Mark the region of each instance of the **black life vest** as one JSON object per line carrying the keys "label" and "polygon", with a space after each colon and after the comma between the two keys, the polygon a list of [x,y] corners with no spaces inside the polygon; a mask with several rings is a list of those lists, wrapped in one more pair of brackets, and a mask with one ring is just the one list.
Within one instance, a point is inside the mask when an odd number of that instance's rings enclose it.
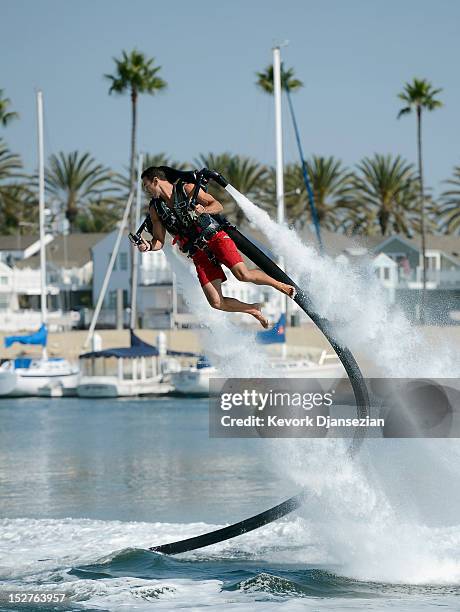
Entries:
{"label": "black life vest", "polygon": [[191,257],[199,250],[207,251],[207,243],[216,233],[228,225],[224,217],[216,215],[217,219],[207,213],[203,213],[198,216],[194,216],[190,207],[188,197],[184,186],[184,182],[179,180],[174,184],[172,197],[174,206],[170,207],[161,199],[157,198],[152,199],[151,203],[165,229],[179,241],[180,249]]}

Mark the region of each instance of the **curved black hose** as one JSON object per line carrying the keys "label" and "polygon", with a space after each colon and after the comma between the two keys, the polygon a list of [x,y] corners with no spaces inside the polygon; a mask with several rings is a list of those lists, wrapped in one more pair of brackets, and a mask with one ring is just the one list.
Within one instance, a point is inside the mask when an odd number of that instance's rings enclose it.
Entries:
{"label": "curved black hose", "polygon": [[[350,350],[334,339],[330,322],[317,314],[314,310],[310,300],[304,291],[266,255],[237,229],[232,227],[226,227],[225,230],[233,240],[240,251],[244,254],[262,270],[275,279],[287,284],[295,286],[297,293],[295,301],[314,322],[332,346],[344,367],[352,386],[355,398],[358,417],[365,418],[369,413],[369,398],[366,385],[359,367]],[[274,521],[290,513],[302,505],[305,500],[306,492],[301,493],[261,513],[226,527],[194,537],[166,544],[151,547],[149,550],[166,554],[177,554],[205,547],[243,534],[256,529]],[[364,428],[357,427],[349,453],[352,457],[356,454],[364,435]]]}

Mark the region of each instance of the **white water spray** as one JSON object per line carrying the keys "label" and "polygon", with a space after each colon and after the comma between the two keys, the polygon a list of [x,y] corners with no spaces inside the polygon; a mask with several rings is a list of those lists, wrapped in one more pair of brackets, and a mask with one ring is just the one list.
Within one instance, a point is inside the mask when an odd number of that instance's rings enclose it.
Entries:
{"label": "white water spray", "polygon": [[[288,475],[311,493],[303,514],[334,562],[340,564],[345,574],[367,580],[416,583],[456,583],[460,581],[460,552],[457,547],[460,537],[457,515],[460,509],[460,498],[457,485],[460,474],[460,462],[455,440],[369,440],[357,459],[351,463],[340,440],[277,440],[273,443],[277,458]],[[227,189],[252,223],[267,236],[274,254],[286,261],[289,270],[295,270],[295,282],[309,294],[316,312],[333,322],[336,339],[362,358],[375,362],[383,377],[459,377],[460,369],[454,346],[447,343],[436,350],[400,311],[391,311],[383,290],[371,271],[355,270],[318,253],[313,247],[304,245],[294,231],[278,224],[229,184]]]}
{"label": "white water spray", "polygon": [[460,377],[460,362],[456,357],[455,347],[446,344],[441,351],[434,353],[432,347],[400,311],[391,312],[382,287],[369,268],[366,274],[360,273],[346,264],[336,262],[328,256],[321,256],[315,248],[303,244],[295,231],[273,221],[266,212],[258,207],[229,184],[226,189],[236,201],[250,221],[267,236],[272,251],[278,256],[284,258],[290,270],[295,270],[295,280],[309,295],[317,312],[336,324],[335,331],[337,338],[352,350],[376,362],[387,377],[413,377],[428,376],[435,377]]}

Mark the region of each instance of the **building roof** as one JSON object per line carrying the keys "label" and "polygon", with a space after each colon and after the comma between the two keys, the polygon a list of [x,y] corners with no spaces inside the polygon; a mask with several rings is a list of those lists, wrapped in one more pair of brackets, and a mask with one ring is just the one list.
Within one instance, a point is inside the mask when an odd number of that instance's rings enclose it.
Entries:
{"label": "building roof", "polygon": [[[452,235],[442,235],[426,234],[426,249],[431,250],[437,250],[449,256],[460,264],[460,236]],[[408,238],[402,235],[393,235],[381,240],[376,246],[377,250],[380,250],[383,244],[390,241],[392,239],[397,239],[408,244],[417,251],[421,252],[421,240],[420,236],[413,238]]]}
{"label": "building roof", "polygon": [[[76,233],[65,236],[60,235],[47,245],[46,250],[47,263],[52,264],[65,268],[81,267],[92,260],[91,248],[107,235],[103,233]],[[40,264],[39,253],[16,263],[15,266],[21,268],[39,268]]]}
{"label": "building roof", "polygon": [[22,251],[26,249],[34,243],[39,241],[39,235],[10,235],[0,236],[0,251]]}

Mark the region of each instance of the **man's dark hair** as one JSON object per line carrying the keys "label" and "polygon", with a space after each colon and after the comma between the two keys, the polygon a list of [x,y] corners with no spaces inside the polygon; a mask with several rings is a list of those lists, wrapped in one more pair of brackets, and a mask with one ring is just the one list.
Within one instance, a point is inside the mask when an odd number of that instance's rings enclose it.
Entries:
{"label": "man's dark hair", "polygon": [[[143,171],[141,175],[141,179],[146,179],[151,182],[155,178],[162,180],[169,180],[167,177],[167,170],[166,172],[167,167],[163,166],[158,167],[152,166],[147,168]],[[171,171],[172,169],[167,168]]]}
{"label": "man's dark hair", "polygon": [[155,178],[162,180],[166,180],[173,185],[177,180],[181,180],[185,182],[195,182],[195,177],[193,171],[188,171],[180,170],[167,166],[151,166],[144,170],[141,175],[141,179],[147,178],[146,179],[151,182]]}

